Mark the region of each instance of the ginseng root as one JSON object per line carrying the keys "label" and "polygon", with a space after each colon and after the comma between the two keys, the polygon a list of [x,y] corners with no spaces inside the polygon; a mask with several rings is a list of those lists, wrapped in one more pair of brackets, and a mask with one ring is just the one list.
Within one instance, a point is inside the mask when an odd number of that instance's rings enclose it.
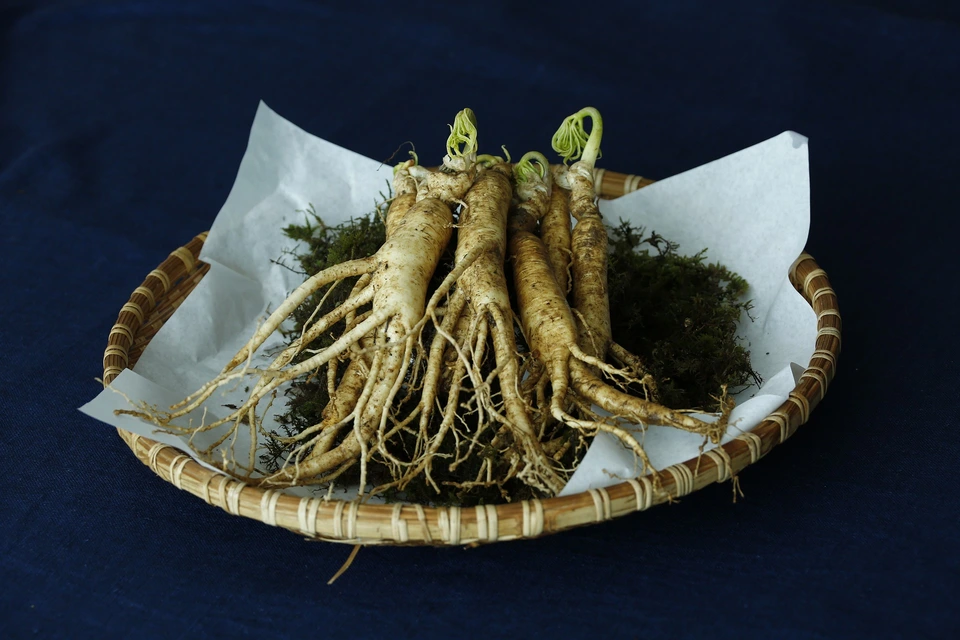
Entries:
{"label": "ginseng root", "polygon": [[544,243],[535,233],[536,225],[550,200],[545,188],[539,189],[548,164],[542,155],[531,153],[524,157],[532,162],[535,158],[542,168],[540,175],[518,164],[517,174],[518,192],[541,196],[524,199],[525,203],[541,203],[533,206],[518,207],[512,212],[509,227],[509,254],[513,263],[514,285],[521,324],[527,342],[534,356],[542,363],[545,375],[550,384],[549,413],[558,421],[589,435],[602,431],[613,433],[649,467],[649,460],[642,446],[630,432],[617,425],[596,421],[578,419],[567,412],[568,394],[571,390],[571,361],[589,357],[581,351],[577,344],[577,330],[573,315],[565,295],[555,277]]}
{"label": "ginseng root", "polygon": [[[198,428],[206,431],[231,422],[233,431],[246,421],[255,443],[260,420],[256,414],[258,403],[286,382],[311,373],[356,348],[364,338],[371,337],[373,353],[358,397],[360,362],[341,383],[333,399],[341,401],[342,407],[331,411],[326,438],[337,425],[352,421],[353,431],[338,445],[291,466],[270,477],[270,483],[278,485],[328,473],[359,457],[361,468],[361,495],[365,489],[369,441],[377,434],[384,435],[393,416],[392,406],[408,371],[418,344],[417,330],[423,325],[429,283],[452,234],[453,216],[448,202],[459,200],[473,181],[476,149],[476,128],[472,112],[465,110],[458,113],[447,144],[446,171],[432,173],[417,185],[416,201],[411,205],[407,196],[388,211],[390,235],[374,256],[334,266],[308,279],[286,299],[224,368],[220,376],[182,405],[181,412],[208,397],[215,388],[237,377],[233,370],[249,358],[300,304],[324,285],[353,276],[370,276],[367,285],[313,325],[295,346],[265,370],[248,370],[260,377],[244,404],[225,418]],[[367,303],[371,308],[365,318],[343,332],[333,343],[295,364],[288,364],[293,354],[307,348],[307,333],[318,335]],[[401,169],[398,180],[408,193],[410,183]],[[249,469],[253,469],[255,449],[251,449]],[[159,421],[162,426],[170,426],[169,416]]]}
{"label": "ginseng root", "polygon": [[[570,189],[570,212],[577,221],[571,235],[572,265],[572,307],[578,323],[579,347],[598,362],[582,358],[571,364],[571,382],[576,392],[605,410],[641,424],[670,426],[704,435],[717,443],[725,432],[732,403],[721,389],[719,419],[712,423],[695,419],[685,413],[625,393],[605,383],[595,372],[605,367],[595,365],[609,357],[613,343],[607,287],[607,267],[608,245],[607,231],[597,205],[594,184],[594,165],[600,151],[602,121],[596,109],[588,106],[564,120],[553,139],[554,149],[567,161],[578,159],[565,173],[558,174],[558,179],[565,180]],[[615,359],[631,362],[634,370],[641,360],[618,346]],[[643,371],[630,371],[633,376],[643,376],[640,381],[645,386],[653,385],[652,378]],[[588,116],[593,126],[588,138],[582,124]]]}

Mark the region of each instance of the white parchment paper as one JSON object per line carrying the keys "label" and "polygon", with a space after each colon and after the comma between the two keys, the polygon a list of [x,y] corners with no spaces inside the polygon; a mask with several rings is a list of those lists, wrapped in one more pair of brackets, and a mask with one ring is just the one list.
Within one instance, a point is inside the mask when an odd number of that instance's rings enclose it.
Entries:
{"label": "white parchment paper", "polygon": [[[190,451],[180,436],[158,433],[153,425],[113,412],[130,407],[124,396],[164,408],[188,395],[215,376],[255,330],[257,324],[299,284],[302,277],[274,262],[286,251],[297,248],[281,231],[287,224],[304,221],[302,210],[312,204],[321,218],[330,225],[368,214],[392,177],[392,168],[304,132],[260,103],[235,183],[211,229],[200,258],[212,265],[210,271],[154,337],[133,370],[125,370],[111,385],[79,410],[105,423]],[[805,246],[809,223],[809,188],[806,138],[787,131],[771,139],[613,201],[601,201],[601,210],[610,224],[621,218],[680,244],[680,252],[691,255],[707,247],[709,260],[721,262],[748,279],[755,320],[741,319],[740,333],[765,384],[739,393],[728,438],[752,428],[787,398],[814,349],[817,322],[813,311],[788,282],[788,268]],[[599,434],[563,494],[615,484],[638,473],[633,456],[610,436]],[[643,443],[657,469],[696,456],[702,443],[700,437],[673,429],[650,427]],[[230,404],[243,404],[244,384],[217,393],[189,419],[211,421]],[[240,462],[247,459],[251,446],[249,434],[242,430],[225,444]],[[196,437],[194,446],[212,442],[219,434],[215,432]],[[283,408],[275,405],[266,417],[265,426],[272,429],[271,418]]]}

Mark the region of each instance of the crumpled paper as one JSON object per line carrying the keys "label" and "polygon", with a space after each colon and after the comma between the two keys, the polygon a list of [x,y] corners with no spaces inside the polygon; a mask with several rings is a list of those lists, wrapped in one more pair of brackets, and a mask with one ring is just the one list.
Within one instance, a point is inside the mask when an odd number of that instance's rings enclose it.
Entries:
{"label": "crumpled paper", "polygon": [[[297,246],[281,233],[287,224],[304,221],[303,211],[313,204],[318,215],[330,226],[370,213],[392,178],[391,167],[310,135],[260,103],[235,183],[215,221],[200,256],[212,268],[153,339],[133,370],[125,370],[112,384],[79,410],[104,423],[192,452],[184,437],[158,432],[152,424],[113,411],[128,408],[130,399],[165,408],[188,395],[219,373],[223,365],[244,345],[261,320],[303,279],[277,260]],[[740,334],[750,350],[753,365],[765,381],[761,389],[751,388],[739,393],[727,439],[752,428],[787,398],[814,349],[817,322],[813,311],[788,282],[788,269],[805,245],[809,224],[809,187],[806,138],[787,131],[771,139],[612,201],[601,201],[600,209],[610,224],[622,219],[656,232],[680,244],[679,252],[690,255],[707,247],[709,260],[723,263],[747,279],[754,320],[741,319]],[[613,485],[640,472],[633,455],[608,434],[599,434],[562,494]],[[694,434],[661,427],[649,427],[643,441],[654,467],[661,468],[697,456],[703,440]],[[181,423],[208,424],[245,400],[245,383],[225,387]],[[251,450],[250,432],[242,428],[220,448],[219,455],[247,461]],[[205,447],[221,435],[215,430],[194,436],[193,446]],[[276,402],[264,417],[265,429],[275,428],[274,416],[283,409]],[[260,354],[253,364],[265,364],[268,358]],[[352,489],[339,488],[344,498]],[[269,352],[270,342],[259,353]]]}

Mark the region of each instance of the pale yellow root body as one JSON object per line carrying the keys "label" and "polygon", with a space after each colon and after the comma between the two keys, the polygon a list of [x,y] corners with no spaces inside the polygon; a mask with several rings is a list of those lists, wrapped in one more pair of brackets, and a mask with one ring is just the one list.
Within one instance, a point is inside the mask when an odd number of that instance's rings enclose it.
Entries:
{"label": "pale yellow root body", "polygon": [[[287,367],[280,378],[269,381],[264,388],[309,372],[343,353],[339,345],[355,350],[335,396],[338,406],[324,419],[320,437],[305,458],[270,478],[272,484],[315,482],[317,478],[327,478],[359,460],[360,465],[361,493],[365,490],[367,462],[376,451],[385,461],[399,463],[386,449],[387,441],[398,429],[393,407],[411,364],[419,360],[417,339],[428,312],[433,313],[437,304],[462,270],[450,274],[428,303],[426,299],[427,286],[451,235],[453,222],[451,208],[439,198],[428,195],[432,188],[446,198],[469,183],[469,175],[446,174],[430,179],[429,189],[421,184],[415,199],[413,193],[416,183],[407,171],[409,165],[401,167],[394,179],[398,195],[391,204],[386,223],[387,240],[375,256],[377,268],[369,277],[369,281],[358,295],[370,298],[372,308],[367,317],[353,324],[334,344],[293,367]],[[369,367],[355,365],[370,348],[356,352],[355,344],[373,334],[373,356]],[[347,422],[352,420],[353,428],[336,447],[331,446]]]}
{"label": "pale yellow root body", "polygon": [[608,244],[607,231],[595,201],[592,169],[580,161],[569,167],[566,177],[571,187],[569,201],[571,214],[578,221],[571,233],[572,273],[572,305],[581,321],[579,346],[587,353],[599,359],[605,359],[612,338],[607,281],[607,260]]}
{"label": "pale yellow root body", "polygon": [[571,261],[572,257],[571,242],[571,220],[569,202],[569,191],[561,187],[555,181],[551,192],[549,206],[541,221],[540,228],[540,236],[547,250],[547,254],[555,277],[562,291],[568,293],[571,288]]}
{"label": "pale yellow root body", "polygon": [[[371,316],[348,331],[330,347],[294,366],[286,368],[282,375],[266,383],[265,389],[304,374],[327,362],[373,330],[379,336],[373,364],[353,411],[354,431],[337,447],[311,457],[309,464],[298,465],[300,478],[324,473],[360,456],[361,478],[365,482],[366,444],[374,434],[385,429],[400,382],[410,363],[415,341],[413,328],[421,321],[426,305],[427,285],[451,233],[452,217],[449,207],[435,199],[424,199],[407,211],[377,255],[379,265],[368,286],[373,291]],[[355,388],[351,387],[352,392],[348,400],[355,396]],[[254,401],[261,390],[250,396]],[[423,247],[411,252],[411,247]]]}

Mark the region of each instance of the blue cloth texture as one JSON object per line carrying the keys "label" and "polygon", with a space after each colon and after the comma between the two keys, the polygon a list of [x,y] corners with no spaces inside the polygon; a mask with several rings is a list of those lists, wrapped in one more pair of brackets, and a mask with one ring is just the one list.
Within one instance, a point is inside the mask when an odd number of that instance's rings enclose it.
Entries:
{"label": "blue cloth texture", "polygon": [[[407,637],[815,638],[960,637],[960,507],[954,479],[959,457],[960,262],[957,251],[960,154],[960,4],[930,1],[751,0],[596,3],[319,3],[302,0],[0,1],[0,282],[0,387],[4,488],[0,493],[0,636],[8,638]],[[209,227],[233,182],[259,100],[313,134],[370,157],[386,160],[406,139],[417,142],[425,164],[438,162],[447,121],[464,105],[477,112],[485,140],[517,150],[543,149],[562,117],[589,103],[604,114],[603,167],[665,178],[792,129],[810,137],[812,220],[808,250],[828,273],[839,296],[845,336],[838,375],[807,426],[740,477],[746,497],[733,505],[729,484],[709,487],[672,505],[548,537],[470,549],[366,548],[333,587],[325,584],[350,552],[342,545],[308,542],[286,531],[227,514],[160,480],[133,456],[114,431],[75,410],[96,394],[108,332],[131,292],[174,249]]]}

